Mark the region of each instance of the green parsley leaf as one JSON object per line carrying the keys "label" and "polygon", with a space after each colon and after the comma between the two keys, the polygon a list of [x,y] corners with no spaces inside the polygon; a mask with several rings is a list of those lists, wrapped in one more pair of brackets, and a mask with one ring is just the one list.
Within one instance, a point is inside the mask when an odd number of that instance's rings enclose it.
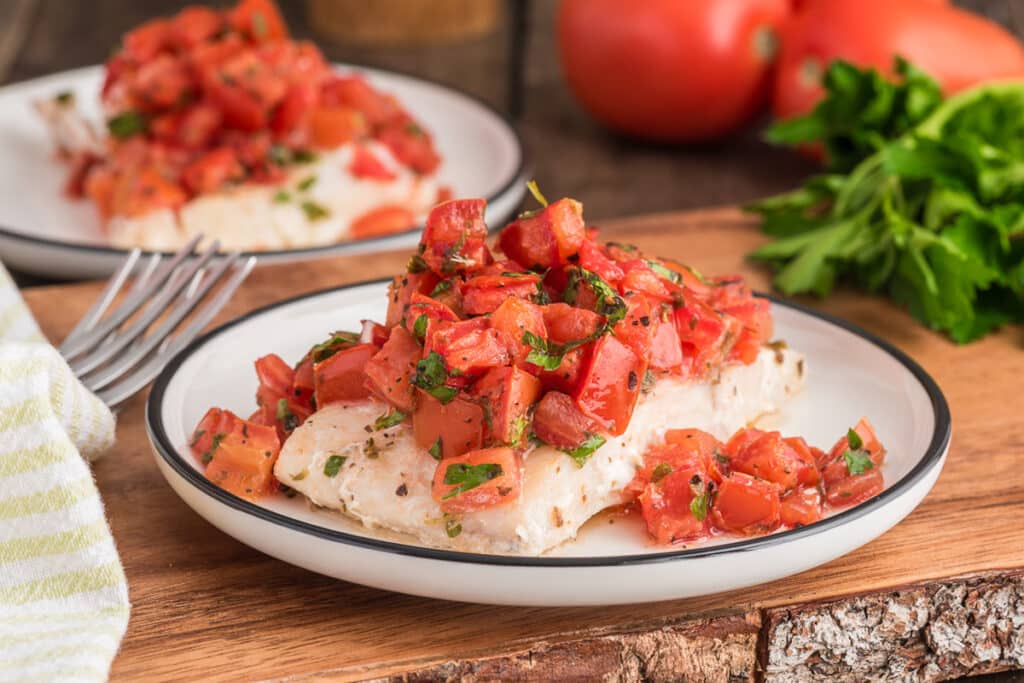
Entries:
{"label": "green parsley leaf", "polygon": [[312,175],[305,178],[299,182],[296,186],[298,190],[303,192],[307,191],[312,188],[318,179],[316,175]]}
{"label": "green parsley leaf", "polygon": [[374,430],[379,431],[384,430],[397,425],[409,418],[408,414],[402,412],[396,409],[392,409],[387,413],[382,415],[377,418],[374,423]]}
{"label": "green parsley leaf", "polygon": [[426,271],[428,267],[421,255],[414,254],[410,259],[407,265],[407,272],[414,274]]}
{"label": "green parsley leaf", "polygon": [[678,283],[682,282],[682,274],[670,269],[663,264],[657,261],[648,259],[646,262],[653,272],[654,271],[657,275],[674,283]]}
{"label": "green parsley leaf", "polygon": [[527,181],[527,187],[534,198],[542,207],[546,207],[550,204],[548,201],[539,189],[537,182],[534,180]]}
{"label": "green parsley leaf", "polygon": [[265,18],[261,12],[252,12],[251,16],[253,36],[260,40],[264,39],[267,35],[268,30]]}
{"label": "green parsley leaf", "polygon": [[462,526],[458,521],[446,514],[445,517],[445,527],[446,533],[449,538],[454,538],[461,534],[462,530]]}
{"label": "green parsley leaf", "polygon": [[347,456],[331,455],[325,461],[323,472],[325,476],[332,478],[336,476],[347,459]]}
{"label": "green parsley leaf", "polygon": [[202,454],[201,459],[204,464],[212,461],[215,453],[220,444],[227,435],[224,433],[217,433],[212,436],[210,448]]}
{"label": "green parsley leaf", "polygon": [[298,419],[291,410],[287,398],[280,398],[277,403],[276,410],[276,419],[282,423],[282,427],[285,432],[292,432],[298,425]]}
{"label": "green parsley leaf", "polygon": [[583,467],[590,456],[597,450],[606,443],[606,439],[600,434],[589,434],[584,442],[574,449],[569,450],[561,449],[571,457],[579,467]]}
{"label": "green parsley leaf", "polygon": [[504,474],[500,464],[486,463],[475,465],[471,465],[464,463],[455,463],[448,466],[445,472],[443,484],[456,486],[443,496],[441,500],[447,500],[473,489]]}
{"label": "green parsley leaf", "polygon": [[300,205],[308,220],[312,222],[318,221],[326,218],[330,216],[329,210],[315,202],[307,200],[302,202]]}
{"label": "green parsley leaf", "polygon": [[416,319],[413,326],[413,333],[418,341],[423,342],[426,334],[429,321],[427,314],[420,314]]}
{"label": "green parsley leaf", "polygon": [[359,335],[354,332],[336,332],[327,340],[313,346],[309,352],[314,362],[321,362],[332,356],[337,352],[356,345],[359,343]]}
{"label": "green parsley leaf", "polygon": [[868,470],[873,469],[874,466],[869,453],[863,450],[848,450],[844,452],[844,458],[849,475],[858,475],[863,473]]}
{"label": "green parsley leaf", "polygon": [[109,119],[107,123],[110,134],[119,140],[123,140],[145,132],[148,126],[148,122],[145,116],[137,111],[131,110],[127,110]]}
{"label": "green parsley leaf", "polygon": [[297,163],[310,163],[318,159],[318,155],[313,151],[305,149],[297,149],[292,152],[292,159]]}
{"label": "green parsley leaf", "polygon": [[707,516],[710,503],[710,493],[706,491],[692,498],[689,506],[691,513],[697,521],[704,521]]}
{"label": "green parsley leaf", "polygon": [[74,103],[75,98],[73,92],[69,91],[62,91],[55,96],[55,101],[63,106],[67,106]]}
{"label": "green parsley leaf", "polygon": [[852,428],[848,429],[847,438],[850,449],[858,450],[863,448],[863,441],[859,434]]}
{"label": "green parsley leaf", "polygon": [[410,382],[445,404],[451,402],[458,393],[456,389],[445,385],[448,375],[444,359],[435,351],[431,351],[427,356],[417,362],[416,370]]}
{"label": "green parsley leaf", "polygon": [[651,479],[651,483],[657,483],[663,479],[674,470],[669,463],[664,462],[659,464],[652,470]]}
{"label": "green parsley leaf", "polygon": [[273,202],[282,204],[287,203],[291,201],[291,195],[287,191],[283,190],[278,190],[273,197]]}
{"label": "green parsley leaf", "polygon": [[192,439],[189,444],[190,447],[194,447],[205,433],[205,430],[198,429],[194,433]]}
{"label": "green parsley leaf", "polygon": [[561,363],[565,353],[556,345],[552,344],[547,340],[526,329],[523,336],[523,343],[527,344],[531,349],[525,360],[530,363],[547,370],[555,370]]}
{"label": "green parsley leaf", "polygon": [[433,289],[430,293],[429,297],[435,297],[440,294],[442,294],[451,290],[453,285],[451,280],[441,280]]}
{"label": "green parsley leaf", "polygon": [[443,448],[442,437],[439,436],[436,441],[432,444],[428,450],[428,452],[435,460],[440,461],[442,457]]}

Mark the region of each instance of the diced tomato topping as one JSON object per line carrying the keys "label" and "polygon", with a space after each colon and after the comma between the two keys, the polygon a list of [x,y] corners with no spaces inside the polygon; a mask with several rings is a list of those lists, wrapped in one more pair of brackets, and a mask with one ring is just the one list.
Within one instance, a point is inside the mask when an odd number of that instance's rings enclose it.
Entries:
{"label": "diced tomato topping", "polygon": [[711,512],[714,523],[719,529],[744,535],[759,535],[774,531],[781,524],[781,512],[780,491],[778,485],[743,473],[736,472],[731,474],[723,480],[719,486]]}
{"label": "diced tomato topping", "polygon": [[[879,467],[883,464],[886,451],[878,439],[870,422],[865,418],[861,418],[853,429],[858,435],[862,441],[862,447],[869,455],[874,466]],[[850,449],[848,437],[844,434],[830,450],[828,458],[829,462],[840,459],[846,451]]]}
{"label": "diced tomato topping", "polygon": [[346,107],[332,107],[322,106],[314,109],[309,113],[310,139],[313,144],[319,148],[332,149],[358,138],[367,133],[366,121],[362,114],[356,110]]}
{"label": "diced tomato topping", "polygon": [[422,258],[432,271],[440,275],[470,271],[488,264],[492,260],[485,244],[487,229],[484,219],[486,200],[480,199],[452,200],[435,206],[429,213],[421,240]]}
{"label": "diced tomato topping", "polygon": [[528,268],[548,268],[568,264],[570,256],[576,256],[585,237],[585,229],[582,216],[582,206],[572,199],[561,199],[531,215],[523,216],[503,230],[499,240],[502,251],[510,258]]}
{"label": "diced tomato topping", "polygon": [[489,418],[487,422],[488,442],[499,443],[514,447],[525,446],[529,423],[528,414],[540,396],[542,390],[540,381],[534,376],[515,366],[493,368],[477,381],[473,388],[473,394],[483,400]]}
{"label": "diced tomato topping", "polygon": [[507,344],[499,331],[492,328],[487,320],[481,317],[470,320],[439,325],[428,333],[427,352],[434,351],[441,355],[445,360],[449,373],[461,377],[476,377],[489,369],[506,365],[511,358]]}
{"label": "diced tomato topping", "polygon": [[580,409],[613,435],[622,434],[627,428],[638,398],[647,364],[613,335],[605,335],[595,343],[593,351],[583,375],[575,400]]}
{"label": "diced tomato topping", "polygon": [[348,169],[351,174],[360,179],[373,180],[388,182],[394,180],[396,176],[394,172],[389,169],[364,145],[359,144],[354,147],[352,160],[349,165]]}
{"label": "diced tomato topping", "polygon": [[229,12],[228,19],[231,25],[235,30],[246,34],[256,41],[265,42],[284,40],[288,38],[288,29],[274,1],[270,0],[242,0]]}
{"label": "diced tomato topping", "polygon": [[528,275],[516,276],[490,275],[477,275],[467,280],[462,288],[464,310],[469,314],[480,315],[493,312],[507,299],[513,297],[529,301],[533,300],[537,296],[540,276],[532,273]]}
{"label": "diced tomato topping", "polygon": [[592,240],[588,239],[582,242],[579,249],[579,266],[591,272],[595,273],[608,283],[617,287],[625,274],[621,267],[613,260],[607,256],[599,245]]}
{"label": "diced tomato topping", "polygon": [[305,119],[311,110],[317,105],[319,98],[319,92],[313,83],[302,82],[291,84],[271,117],[270,128],[277,138],[286,140]]}
{"label": "diced tomato topping", "polygon": [[629,292],[623,297],[627,305],[627,312],[625,318],[616,325],[613,331],[615,335],[620,341],[631,349],[638,358],[645,359],[651,357],[651,348],[655,327],[651,301],[647,296],[634,292]]}
{"label": "diced tomato topping", "polygon": [[466,513],[513,501],[520,495],[522,482],[520,458],[512,448],[498,447],[472,451],[452,458],[446,458],[438,463],[433,482],[433,497],[445,513]]}
{"label": "diced tomato topping", "polygon": [[421,347],[414,337],[404,327],[396,326],[392,330],[387,342],[365,365],[366,387],[375,396],[390,403],[402,412],[411,413],[413,408],[413,389],[410,380],[421,354]]}
{"label": "diced tomato topping", "polygon": [[826,493],[826,501],[831,505],[837,507],[845,507],[858,504],[882,492],[884,488],[884,482],[881,472],[878,468],[869,469],[859,474],[850,474],[845,461],[837,460],[826,467],[822,474]]}
{"label": "diced tomato topping", "polygon": [[575,449],[587,440],[597,430],[592,420],[581,412],[569,395],[558,391],[547,391],[537,404],[533,419],[533,432],[544,442],[564,450]]}
{"label": "diced tomato topping", "polygon": [[[709,525],[707,507],[710,495],[707,491],[707,477],[697,460],[680,467],[673,467],[655,483],[649,483],[639,496],[640,507],[648,532],[658,543],[665,544],[696,539],[707,535]],[[703,498],[694,504],[699,495]]]}
{"label": "diced tomato topping", "polygon": [[135,62],[146,62],[155,58],[160,51],[164,49],[170,36],[170,22],[164,19],[154,19],[140,25],[125,35],[122,41],[124,54]]}
{"label": "diced tomato topping", "polygon": [[590,338],[596,333],[603,321],[603,317],[592,311],[571,306],[564,303],[553,303],[542,307],[544,322],[551,340],[560,344]]}
{"label": "diced tomato topping", "polygon": [[389,287],[388,304],[385,326],[389,328],[399,324],[406,317],[413,293],[417,293],[425,295],[432,291],[438,282],[437,276],[429,272],[409,273],[396,276]]}
{"label": "diced tomato topping", "polygon": [[372,210],[354,219],[350,227],[350,234],[353,238],[362,239],[398,233],[412,229],[416,223],[415,217],[407,208],[400,206],[385,205]]}
{"label": "diced tomato topping", "polygon": [[370,392],[364,385],[365,368],[370,359],[378,353],[379,349],[373,344],[365,343],[335,352],[324,360],[314,365],[316,406],[321,407],[329,403],[341,401],[358,401],[369,397]]}
{"label": "diced tomato topping", "polygon": [[520,298],[510,297],[505,300],[493,313],[490,318],[490,323],[492,328],[501,332],[514,361],[517,365],[535,368],[532,364],[526,365],[526,358],[532,349],[524,340],[525,333],[529,332],[542,339],[547,338],[548,334],[545,323],[542,307]]}
{"label": "diced tomato topping", "polygon": [[646,261],[638,259],[621,264],[624,274],[619,286],[625,291],[638,292],[664,302],[673,302],[673,293],[663,277],[654,272]]}
{"label": "diced tomato topping", "polygon": [[433,330],[437,329],[437,324],[443,322],[455,322],[459,320],[459,316],[447,306],[429,296],[413,291],[410,297],[409,303],[404,315],[404,327],[415,336],[420,336],[420,341],[429,340]]}
{"label": "diced tomato topping", "polygon": [[416,441],[419,446],[428,451],[433,448],[436,454],[443,458],[452,458],[480,448],[483,444],[485,428],[485,411],[479,404],[458,396],[446,404],[417,388],[416,401],[416,408],[413,414],[413,427]]}
{"label": "diced tomato topping", "polygon": [[216,191],[230,181],[240,179],[245,171],[231,148],[219,147],[207,153],[186,167],[183,172],[183,181],[190,190],[197,194]]}
{"label": "diced tomato topping", "polygon": [[243,498],[252,499],[269,492],[277,486],[272,473],[280,448],[280,443],[277,432],[274,427],[243,420],[229,411],[214,408],[209,410],[197,426],[192,438],[191,447],[193,452],[205,466],[205,476],[222,488]]}
{"label": "diced tomato topping", "polygon": [[809,486],[817,484],[818,473],[812,458],[805,460],[798,451],[785,441],[780,433],[775,431],[765,433],[745,445],[732,455],[730,464],[733,471],[742,472],[778,484],[784,493],[800,485]]}
{"label": "diced tomato topping", "polygon": [[683,356],[681,344],[676,327],[673,313],[670,309],[662,313],[657,306],[652,312],[652,318],[654,329],[651,341],[650,362],[651,369],[664,372],[681,373],[683,369]]}
{"label": "diced tomato topping", "polygon": [[821,519],[822,513],[822,500],[820,490],[814,486],[795,490],[782,497],[780,505],[780,514],[781,524],[788,527],[796,527],[809,525]]}
{"label": "diced tomato topping", "polygon": [[224,21],[220,13],[210,8],[201,6],[187,6],[169,21],[167,40],[178,49],[188,50],[212,38],[221,31],[224,25]]}
{"label": "diced tomato topping", "polygon": [[407,166],[415,172],[421,174],[428,174],[434,172],[440,163],[440,158],[435,151],[431,136],[425,131],[412,121],[406,118],[401,118],[383,126],[376,131],[376,135],[380,142],[387,146],[396,159]]}

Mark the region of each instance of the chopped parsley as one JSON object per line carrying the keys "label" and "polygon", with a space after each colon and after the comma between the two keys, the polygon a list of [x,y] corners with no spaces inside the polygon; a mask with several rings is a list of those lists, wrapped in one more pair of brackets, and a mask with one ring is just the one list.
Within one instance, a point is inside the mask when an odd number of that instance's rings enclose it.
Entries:
{"label": "chopped parsley", "polygon": [[74,94],[70,91],[64,91],[57,94],[55,98],[56,102],[63,106],[71,105],[74,101]]}
{"label": "chopped parsley", "polygon": [[380,454],[380,450],[372,436],[365,441],[363,451],[365,456],[370,459],[377,459]]}
{"label": "chopped parsley", "polygon": [[276,414],[276,419],[281,422],[285,432],[291,432],[298,426],[299,422],[297,417],[290,408],[287,398],[280,398],[277,403]]}
{"label": "chopped parsley", "polygon": [[574,267],[568,271],[568,281],[563,294],[563,300],[573,306],[577,300],[580,286],[585,285],[591,289],[597,298],[595,312],[605,317],[605,324],[596,334],[595,339],[608,331],[624,318],[627,312],[627,305],[615,288],[598,275],[581,267]]}
{"label": "chopped parsley", "polygon": [[194,447],[205,433],[205,430],[200,429],[196,430],[190,443],[189,444],[190,447]]}
{"label": "chopped parsley", "polygon": [[681,274],[675,271],[670,269],[658,261],[652,260],[647,260],[646,262],[650,269],[658,275],[675,283],[679,283],[683,280]]}
{"label": "chopped parsley", "polygon": [[262,13],[258,12],[252,12],[251,17],[253,36],[260,40],[264,39],[267,35],[268,31],[266,21]]}
{"label": "chopped parsley", "polygon": [[291,195],[287,191],[283,190],[278,190],[273,197],[273,203],[283,204],[291,201]]}
{"label": "chopped parsley", "polygon": [[325,476],[334,478],[336,476],[347,459],[346,456],[336,455],[330,455],[325,462],[323,472]]}
{"label": "chopped parsley", "polygon": [[351,332],[335,332],[329,339],[312,347],[310,351],[310,355],[314,362],[320,362],[329,358],[339,351],[359,343],[359,335]]}
{"label": "chopped parsley", "polygon": [[462,526],[458,521],[446,514],[445,515],[445,530],[449,538],[456,538],[462,531]]}
{"label": "chopped parsley", "polygon": [[555,370],[561,363],[565,353],[569,350],[562,345],[555,344],[526,329],[522,341],[531,348],[525,360],[546,370]]}
{"label": "chopped parsley", "polygon": [[477,465],[471,465],[464,463],[456,463],[448,466],[442,483],[455,487],[442,497],[442,500],[447,500],[473,489],[504,474],[500,465],[493,463],[485,463]]}
{"label": "chopped parsley", "polygon": [[549,203],[545,196],[541,192],[537,183],[536,180],[531,180],[527,183],[527,187],[534,198],[542,207],[547,207]]}
{"label": "chopped parsley", "polygon": [[329,217],[330,213],[328,209],[315,202],[307,200],[300,205],[306,216],[309,221],[317,221]]}
{"label": "chopped parsley", "polygon": [[432,444],[428,450],[428,452],[435,460],[440,461],[442,458],[442,454],[443,446],[442,437],[439,436],[436,441]]}
{"label": "chopped parsley", "polygon": [[657,483],[673,472],[673,469],[671,465],[663,462],[657,465],[653,470],[651,476],[651,483]]}
{"label": "chopped parsley", "polygon": [[127,110],[115,116],[108,120],[108,129],[111,135],[118,139],[126,139],[146,131],[147,125],[147,120],[145,116],[137,111],[131,110]]}
{"label": "chopped parsley", "polygon": [[710,487],[704,485],[702,478],[698,475],[694,475],[690,481],[690,487],[694,494],[694,498],[690,502],[690,510],[692,514],[697,521],[703,521],[706,519],[711,500],[711,492]]}
{"label": "chopped parsley", "polygon": [[307,191],[312,188],[318,179],[316,175],[310,175],[299,182],[296,187],[300,191]]}
{"label": "chopped parsley", "polygon": [[433,289],[430,294],[431,297],[435,297],[451,290],[453,285],[451,280],[441,280]]}
{"label": "chopped parsley", "polygon": [[422,256],[418,254],[414,254],[409,260],[407,267],[407,272],[414,274],[426,271],[428,267]]}
{"label": "chopped parsley", "polygon": [[201,458],[203,463],[208,463],[213,460],[214,454],[219,447],[220,444],[227,435],[224,433],[217,433],[212,436],[210,448],[202,454]]}
{"label": "chopped parsley", "polygon": [[866,471],[872,469],[874,465],[869,453],[863,450],[848,450],[844,452],[844,458],[849,475],[857,475],[862,474]]}
{"label": "chopped parsley", "polygon": [[298,149],[293,152],[292,155],[293,160],[297,163],[310,163],[318,159],[318,157],[316,153],[310,150],[302,149]]}
{"label": "chopped parsley", "polygon": [[445,385],[448,375],[443,358],[435,351],[431,351],[427,356],[416,363],[416,371],[412,378],[411,383],[445,404],[451,402],[458,393],[456,389]]}
{"label": "chopped parsley", "polygon": [[849,448],[853,450],[860,450],[864,447],[863,441],[859,434],[851,427],[848,431],[847,436]]}
{"label": "chopped parsley", "polygon": [[426,334],[429,320],[426,314],[420,314],[416,319],[413,326],[413,333],[417,340],[423,342]]}
{"label": "chopped parsley", "polygon": [[378,417],[374,423],[374,430],[379,431],[384,430],[397,425],[408,419],[408,415],[396,409],[392,409],[391,411]]}
{"label": "chopped parsley", "polygon": [[[511,441],[509,445],[514,447],[519,445],[524,437],[527,428],[529,424],[529,420],[526,415],[520,415],[514,422],[511,437]],[[488,418],[490,418],[490,412],[488,409],[487,414]]]}
{"label": "chopped parsley", "polygon": [[605,444],[606,439],[599,434],[588,434],[586,440],[574,449],[569,450],[561,449],[571,457],[579,467],[583,467],[589,457],[598,449]]}

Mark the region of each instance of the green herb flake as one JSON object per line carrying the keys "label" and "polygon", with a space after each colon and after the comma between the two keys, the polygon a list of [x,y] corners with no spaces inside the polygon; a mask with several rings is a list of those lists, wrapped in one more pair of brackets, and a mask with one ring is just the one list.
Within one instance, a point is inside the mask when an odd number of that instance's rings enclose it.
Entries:
{"label": "green herb flake", "polygon": [[273,197],[273,202],[279,204],[283,204],[287,203],[291,201],[291,195],[286,191],[282,189],[276,192]]}
{"label": "green herb flake", "polygon": [[859,434],[852,428],[848,429],[847,437],[849,448],[853,450],[860,450],[864,447],[863,441]]}
{"label": "green herb flake", "polygon": [[305,149],[299,149],[292,152],[292,158],[295,162],[304,164],[313,162],[318,159],[318,155],[313,151]]}
{"label": "green herb flake", "polygon": [[869,452],[862,450],[846,450],[843,455],[849,475],[858,475],[874,468]]}
{"label": "green herb flake", "polygon": [[316,183],[318,179],[316,175],[312,175],[305,178],[298,183],[296,187],[299,191],[303,192],[307,191],[313,187]]}
{"label": "green herb flake", "polygon": [[446,533],[449,538],[454,538],[460,535],[462,531],[462,526],[457,520],[446,514],[444,519],[445,521],[445,527]]}
{"label": "green herb flake", "polygon": [[192,439],[189,444],[190,447],[194,447],[205,433],[205,430],[199,429],[194,432]]}
{"label": "green herb flake", "polygon": [[442,483],[455,487],[443,496],[441,500],[447,500],[473,489],[504,474],[500,465],[493,463],[485,463],[477,465],[471,465],[464,463],[455,463],[448,466]]}
{"label": "green herb flake", "polygon": [[287,398],[280,398],[277,403],[276,410],[276,420],[282,423],[282,427],[285,432],[290,432],[297,428],[299,423],[297,416],[292,411],[289,405]]}
{"label": "green herb flake", "polygon": [[432,444],[428,450],[428,452],[434,460],[440,461],[442,458],[443,446],[442,437],[439,436],[436,441]]}
{"label": "green herb flake", "polygon": [[658,464],[652,471],[651,476],[651,483],[658,483],[673,471],[672,465],[663,462]]}
{"label": "green herb flake", "polygon": [[217,433],[212,436],[210,448],[202,454],[201,459],[204,464],[206,464],[212,461],[216,452],[224,438],[228,435],[224,433]]}
{"label": "green herb flake", "polygon": [[119,140],[123,140],[145,132],[147,128],[148,122],[145,116],[139,112],[132,110],[127,110],[115,116],[108,120],[108,129],[111,135]]}
{"label": "green herb flake", "polygon": [[545,196],[541,192],[537,183],[536,180],[531,180],[527,182],[527,187],[534,199],[543,207],[547,207],[549,203]]}
{"label": "green herb flake", "polygon": [[365,441],[363,451],[364,455],[369,459],[377,459],[380,454],[380,449],[372,436]]}
{"label": "green herb flake", "polygon": [[359,335],[351,332],[336,332],[327,340],[317,344],[311,348],[309,353],[314,362],[321,362],[331,357],[339,351],[346,349],[359,344]]}
{"label": "green herb flake", "polygon": [[374,421],[374,431],[381,431],[402,423],[409,417],[408,414],[402,412],[396,409],[392,409],[387,413],[380,416]]}
{"label": "green herb flake", "polygon": [[326,218],[330,216],[329,210],[315,202],[307,200],[300,205],[308,220],[312,222],[318,221]]}
{"label": "green herb flake", "polygon": [[426,271],[428,267],[424,259],[419,254],[414,254],[409,260],[407,267],[407,272],[413,274],[420,273]]}
{"label": "green herb flake", "polygon": [[258,12],[252,12],[251,16],[253,36],[261,41],[267,36],[268,32],[266,21],[262,13]]}
{"label": "green herb flake", "polygon": [[448,375],[444,360],[436,351],[431,351],[427,356],[417,362],[416,369],[411,381],[413,385],[423,390],[444,404],[451,402],[457,395],[457,389],[445,385]]}
{"label": "green herb flake", "polygon": [[682,282],[682,274],[670,269],[663,264],[655,260],[647,260],[646,262],[652,271],[661,277],[678,284]]}
{"label": "green herb flake", "polygon": [[70,91],[64,91],[59,93],[55,97],[55,101],[62,106],[67,106],[73,104],[75,100],[74,94]]}
{"label": "green herb flake", "polygon": [[566,453],[574,460],[579,467],[583,467],[590,456],[597,450],[606,443],[606,438],[599,434],[588,434],[586,440],[574,449],[569,450],[561,449]]}
{"label": "green herb flake", "polygon": [[347,459],[345,456],[337,455],[330,455],[325,462],[323,470],[324,475],[332,478],[336,476]]}
{"label": "green herb flake", "polygon": [[704,521],[707,516],[710,503],[710,493],[706,491],[692,498],[689,506],[691,513],[697,521]]}
{"label": "green herb flake", "polygon": [[447,292],[452,289],[453,285],[451,280],[445,279],[447,280],[441,280],[433,289],[430,293],[429,297],[435,297],[439,295]]}

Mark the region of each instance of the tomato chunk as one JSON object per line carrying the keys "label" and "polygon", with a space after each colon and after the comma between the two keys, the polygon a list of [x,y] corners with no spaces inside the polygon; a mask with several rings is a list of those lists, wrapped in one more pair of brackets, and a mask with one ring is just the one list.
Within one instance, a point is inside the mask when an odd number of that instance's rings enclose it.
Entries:
{"label": "tomato chunk", "polygon": [[473,394],[483,400],[489,415],[488,426],[488,441],[515,447],[523,445],[529,424],[528,413],[541,394],[541,382],[535,377],[516,366],[495,368],[489,371],[474,384]]}
{"label": "tomato chunk", "polygon": [[580,409],[613,435],[620,435],[626,430],[640,394],[641,385],[647,365],[627,346],[611,335],[605,335],[595,343],[591,357],[582,377],[580,387],[574,399]]}
{"label": "tomato chunk", "polygon": [[[883,464],[886,451],[878,439],[871,424],[866,418],[862,417],[853,429],[858,435],[862,441],[862,447],[869,455],[873,464],[877,468]],[[829,462],[833,461],[842,457],[845,452],[850,448],[848,436],[844,435],[837,442],[829,452]]]}
{"label": "tomato chunk", "polygon": [[243,498],[254,499],[273,490],[277,486],[272,471],[281,447],[276,428],[241,419],[229,411],[213,408],[202,419],[193,434],[191,445],[193,452],[206,465],[205,472],[206,477],[222,488]]}
{"label": "tomato chunk", "polygon": [[505,254],[525,267],[541,269],[567,264],[570,257],[577,254],[586,236],[581,204],[571,199],[563,198],[528,216],[522,216],[503,231],[499,240],[500,246]]}
{"label": "tomato chunk", "polygon": [[732,470],[745,473],[778,484],[784,492],[790,491],[799,485],[810,486],[817,484],[818,472],[812,458],[804,459],[798,451],[785,441],[779,432],[774,431],[762,434],[752,441],[747,443],[734,454],[730,462]]}
{"label": "tomato chunk", "polygon": [[257,404],[262,414],[261,424],[277,426],[279,435],[282,439],[302,423],[313,412],[309,400],[309,395],[303,392],[295,393],[295,371],[277,355],[271,354],[259,358],[254,364],[259,382],[256,396]]}
{"label": "tomato chunk", "polygon": [[822,500],[819,488],[809,487],[795,490],[784,496],[781,500],[780,514],[781,524],[790,527],[804,526],[818,521],[822,515]]}
{"label": "tomato chunk", "polygon": [[487,508],[515,500],[520,495],[522,474],[519,457],[512,448],[498,447],[471,451],[462,455],[445,459],[438,464],[433,481],[433,499],[439,503],[442,510],[449,513],[464,513]]}
{"label": "tomato chunk", "polygon": [[777,484],[759,479],[746,474],[737,472],[731,474],[721,482],[711,512],[714,525],[721,530],[747,535],[759,535],[774,531],[781,524],[781,508],[779,488]]}
{"label": "tomato chunk", "polygon": [[229,13],[228,19],[232,27],[236,30],[247,34],[256,41],[279,41],[288,37],[287,27],[277,7],[276,3],[272,0],[241,0]]}
{"label": "tomato chunk", "polygon": [[443,357],[450,374],[471,378],[479,375],[491,368],[505,365],[512,359],[507,345],[500,332],[490,327],[489,322],[484,318],[477,318],[469,320],[438,325],[436,330],[430,330],[426,351],[435,351]]}
{"label": "tomato chunk", "polygon": [[399,324],[406,315],[413,293],[427,294],[435,287],[438,281],[437,276],[429,272],[411,273],[396,276],[389,287],[388,304],[385,322],[386,327],[391,328]]}
{"label": "tomato chunk", "polygon": [[538,287],[541,276],[531,273],[522,275],[509,276],[495,275],[478,275],[467,280],[462,287],[464,311],[469,314],[480,315],[494,312],[506,299],[514,297],[532,302],[538,294]]}
{"label": "tomato chunk", "polygon": [[570,450],[575,449],[587,440],[597,430],[592,420],[582,413],[569,395],[556,391],[548,391],[542,397],[535,410],[533,418],[533,431],[542,441],[559,449]]}
{"label": "tomato chunk", "polygon": [[[490,318],[491,327],[501,332],[516,364],[523,366],[527,366],[525,359],[531,350],[530,346],[524,342],[524,333],[529,332],[541,338],[547,338],[547,332],[541,307],[520,298],[511,297],[506,299],[493,313]],[[536,367],[529,363],[528,368]]]}
{"label": "tomato chunk", "polygon": [[421,240],[422,258],[434,273],[445,275],[458,272],[468,272],[488,264],[492,260],[485,244],[487,232],[484,216],[486,199],[463,199],[444,202],[434,207],[428,216]]}
{"label": "tomato chunk", "polygon": [[370,359],[378,353],[378,347],[370,343],[365,343],[335,352],[324,360],[314,365],[316,406],[321,407],[329,403],[341,401],[358,401],[369,397],[370,393],[363,381],[366,366]]}
{"label": "tomato chunk", "polygon": [[561,344],[572,341],[588,338],[594,335],[603,322],[603,317],[592,311],[571,306],[564,303],[552,303],[542,307],[544,321],[550,337],[552,341]]}
{"label": "tomato chunk", "polygon": [[413,428],[417,444],[426,451],[432,449],[443,458],[451,458],[480,448],[483,444],[485,424],[483,408],[478,404],[458,396],[446,404],[417,388],[416,408],[413,414]]}
{"label": "tomato chunk", "polygon": [[367,133],[366,121],[358,111],[347,107],[334,107],[320,106],[311,110],[309,114],[309,131],[310,141],[319,148],[330,149],[338,147]]}
{"label": "tomato chunk", "polygon": [[655,327],[652,310],[651,301],[647,296],[634,292],[630,292],[622,297],[627,305],[627,312],[625,317],[615,326],[614,331],[615,336],[633,351],[638,358],[645,359],[650,358],[654,331]]}
{"label": "tomato chunk", "polygon": [[707,507],[710,496],[707,487],[707,475],[697,460],[681,466],[671,467],[670,471],[647,485],[639,496],[641,512],[649,534],[659,543],[666,544],[706,537],[709,527]]}
{"label": "tomato chunk", "polygon": [[410,379],[421,354],[421,347],[414,337],[403,327],[397,326],[392,331],[387,341],[380,350],[365,364],[366,386],[372,394],[396,407],[403,412],[413,412],[413,389]]}

